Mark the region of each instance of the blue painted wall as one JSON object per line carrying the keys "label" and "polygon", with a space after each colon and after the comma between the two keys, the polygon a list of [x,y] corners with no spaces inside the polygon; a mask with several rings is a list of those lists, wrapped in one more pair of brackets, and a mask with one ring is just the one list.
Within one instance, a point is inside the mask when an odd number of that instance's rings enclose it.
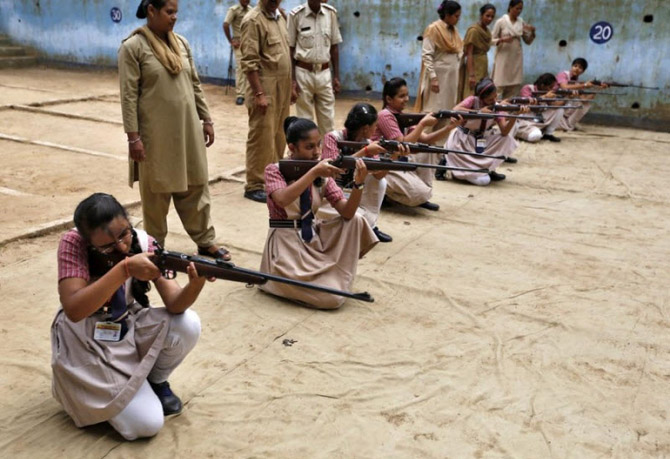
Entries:
{"label": "blue painted wall", "polygon": [[[670,2],[659,0],[611,0],[607,1],[545,0],[527,0],[522,17],[537,27],[539,36],[532,45],[525,48],[525,75],[528,82],[544,71],[556,72],[568,68],[573,57],[584,56],[591,62],[586,77],[608,78],[664,88],[663,92],[636,90],[621,91],[627,94],[617,98],[599,98],[594,112],[607,116],[617,116],[638,124],[642,122],[658,127],[662,121],[670,121],[670,102],[667,91],[670,86],[670,56],[661,50],[670,40]],[[32,46],[47,59],[72,63],[115,66],[117,49],[121,40],[142,23],[134,17],[138,0],[0,0],[0,33],[8,34],[16,42]],[[345,89],[355,91],[368,90],[379,93],[386,78],[401,75],[408,80],[413,92],[417,86],[421,43],[418,39],[426,25],[437,18],[435,10],[440,0],[329,0],[338,9],[344,41],[341,47],[341,75]],[[224,79],[227,73],[229,48],[221,28],[227,9],[237,0],[181,0],[177,32],[189,38],[199,71],[205,77]],[[589,40],[589,30],[598,20],[612,23],[614,34],[609,43],[598,45]],[[463,1],[463,13],[459,28],[463,36],[468,25],[477,20],[480,3]],[[113,23],[110,12],[115,6],[124,14],[120,23]],[[284,0],[283,7],[289,11],[302,0]],[[507,0],[494,2],[500,15],[506,10]],[[644,22],[645,15],[653,15],[653,22]],[[631,108],[636,102],[640,109]],[[566,46],[558,46],[565,39]]]}

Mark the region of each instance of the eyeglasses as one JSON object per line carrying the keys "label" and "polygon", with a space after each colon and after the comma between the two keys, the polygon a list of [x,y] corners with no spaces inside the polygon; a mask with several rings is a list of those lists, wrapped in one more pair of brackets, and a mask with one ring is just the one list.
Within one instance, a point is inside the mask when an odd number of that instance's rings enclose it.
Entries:
{"label": "eyeglasses", "polygon": [[95,246],[94,247],[97,251],[103,254],[108,254],[112,252],[118,244],[129,244],[127,239],[132,233],[132,226],[128,226],[119,234],[118,239],[114,242],[100,246],[99,247]]}

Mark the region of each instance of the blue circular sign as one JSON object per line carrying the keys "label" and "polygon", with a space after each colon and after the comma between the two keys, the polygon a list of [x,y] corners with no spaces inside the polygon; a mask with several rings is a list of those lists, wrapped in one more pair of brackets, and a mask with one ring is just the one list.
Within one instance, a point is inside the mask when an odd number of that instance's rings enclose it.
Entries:
{"label": "blue circular sign", "polygon": [[614,31],[612,26],[609,22],[601,21],[596,23],[591,27],[590,32],[590,37],[593,42],[597,44],[602,44],[606,43],[611,40]]}
{"label": "blue circular sign", "polygon": [[112,7],[110,11],[110,16],[112,21],[116,23],[117,23],[121,22],[122,18],[122,12],[119,8],[115,7]]}

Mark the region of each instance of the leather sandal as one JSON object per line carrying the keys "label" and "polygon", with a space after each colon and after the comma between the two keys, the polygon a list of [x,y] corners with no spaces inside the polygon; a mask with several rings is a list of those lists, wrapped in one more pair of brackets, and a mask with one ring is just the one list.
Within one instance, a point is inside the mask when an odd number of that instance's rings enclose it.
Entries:
{"label": "leather sandal", "polygon": [[222,259],[225,261],[231,261],[231,256],[228,250],[224,248],[220,247],[215,250],[216,251],[211,251],[211,248],[216,247],[215,245],[208,247],[198,247],[198,254],[204,256],[211,257],[217,259]]}

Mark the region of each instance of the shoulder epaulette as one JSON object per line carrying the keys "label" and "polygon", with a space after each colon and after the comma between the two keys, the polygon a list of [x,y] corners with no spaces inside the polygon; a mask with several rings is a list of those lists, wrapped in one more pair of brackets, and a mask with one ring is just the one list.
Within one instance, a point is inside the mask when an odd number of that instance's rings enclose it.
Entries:
{"label": "shoulder epaulette", "polygon": [[331,5],[330,5],[326,3],[322,3],[321,6],[322,8],[326,8],[326,9],[330,10],[336,14],[337,14],[337,9]]}
{"label": "shoulder epaulette", "polygon": [[292,9],[290,12],[291,15],[294,15],[305,9],[307,5],[306,4],[302,4]]}

